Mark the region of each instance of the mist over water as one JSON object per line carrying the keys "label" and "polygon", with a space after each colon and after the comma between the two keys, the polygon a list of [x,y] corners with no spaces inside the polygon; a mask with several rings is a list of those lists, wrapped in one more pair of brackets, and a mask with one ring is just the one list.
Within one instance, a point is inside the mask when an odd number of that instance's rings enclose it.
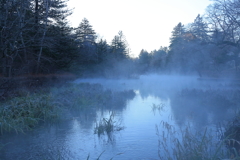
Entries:
{"label": "mist over water", "polygon": [[219,80],[217,81],[209,79],[205,80],[201,80],[198,76],[192,76],[170,75],[166,75],[151,74],[147,75],[142,75],[135,79],[105,79],[103,78],[79,79],[73,82],[76,83],[97,83],[101,84],[106,88],[112,89],[115,90],[125,90],[129,89],[138,90],[142,90],[141,94],[144,94],[154,92],[166,94],[172,94],[182,90],[183,89],[200,89],[204,90],[213,89],[223,89],[232,88],[232,87],[236,89],[236,86],[230,86],[234,83],[230,80]]}
{"label": "mist over water", "polygon": [[[138,91],[143,99],[149,97],[157,97],[165,100],[169,100],[172,106],[170,107],[174,107],[177,113],[174,115],[177,117],[187,117],[187,114],[192,114],[192,117],[194,112],[199,114],[194,116],[200,120],[198,121],[205,121],[212,118],[206,118],[211,114],[217,113],[215,115],[221,118],[230,116],[225,112],[230,108],[237,107],[237,99],[239,91],[239,86],[238,82],[233,81],[230,79],[227,80],[201,79],[197,76],[166,75],[150,74],[148,75],[143,75],[136,79],[103,79],[99,78],[93,79],[80,79],[75,81],[74,83],[98,83],[102,84],[105,88],[115,90],[133,90]],[[232,101],[234,97],[235,96],[235,102]]]}
{"label": "mist over water", "polygon": [[[100,154],[102,159],[129,159],[159,159],[159,138],[156,133],[156,126],[160,133],[167,132],[163,124],[169,124],[175,128],[179,129],[189,124],[193,128],[202,131],[207,127],[214,129],[217,125],[222,124],[222,125],[233,117],[238,106],[238,99],[240,95],[237,85],[229,81],[210,81],[200,80],[195,76],[163,75],[151,74],[153,75],[144,75],[134,79],[105,79],[101,78],[83,79],[76,80],[71,83],[78,84],[82,83],[101,84],[107,90],[117,91],[116,92],[133,90],[135,95],[125,100],[125,103],[121,103],[121,106],[117,106],[118,101],[111,103],[112,107],[100,109],[93,111],[77,112],[69,113],[70,117],[56,125],[46,126],[41,127],[30,133],[14,135],[4,135],[2,143],[8,143],[1,153],[0,159],[37,159],[46,158],[55,159],[59,156],[63,159],[87,159],[88,155],[93,159],[97,159]],[[114,132],[110,135],[100,135],[94,134],[94,129],[96,122],[103,118],[109,118],[111,112],[115,113],[115,120],[125,127],[123,130]]]}

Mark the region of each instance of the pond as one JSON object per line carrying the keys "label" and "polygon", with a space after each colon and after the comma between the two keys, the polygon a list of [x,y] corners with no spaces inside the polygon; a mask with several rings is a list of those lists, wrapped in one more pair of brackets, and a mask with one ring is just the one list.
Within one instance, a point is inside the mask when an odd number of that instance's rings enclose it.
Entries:
{"label": "pond", "polygon": [[[15,159],[23,160],[30,159],[69,159],[73,160],[80,159],[96,159],[99,157],[104,160],[111,159],[130,159],[163,159],[167,156],[164,152],[164,147],[171,148],[171,141],[166,139],[171,133],[184,130],[184,128],[189,127],[188,129],[198,130],[203,134],[206,127],[211,129],[213,134],[219,135],[218,126],[232,119],[239,104],[239,94],[238,85],[229,81],[206,81],[200,80],[196,77],[178,76],[169,76],[150,75],[146,76],[142,76],[137,79],[105,80],[107,79],[78,79],[72,83],[99,83],[106,89],[110,89],[113,91],[120,91],[133,90],[136,96],[126,99],[125,103],[113,109],[100,109],[93,111],[72,112],[58,123],[50,125],[43,125],[32,131],[17,134],[13,133],[1,136],[0,143],[5,145],[0,151],[0,159],[4,159],[8,160]],[[109,134],[93,134],[97,123],[104,118],[108,120],[112,114],[116,125],[123,127],[119,131],[115,131]],[[175,138],[183,139],[179,134]],[[161,140],[166,140],[164,145]]]}

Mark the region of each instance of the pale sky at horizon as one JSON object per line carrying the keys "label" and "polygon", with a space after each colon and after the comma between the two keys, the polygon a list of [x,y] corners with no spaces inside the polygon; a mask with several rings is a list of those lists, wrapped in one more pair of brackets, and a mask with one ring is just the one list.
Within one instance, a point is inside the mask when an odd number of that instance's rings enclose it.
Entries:
{"label": "pale sky at horizon", "polygon": [[69,0],[68,4],[69,8],[75,8],[72,15],[69,18],[69,22],[73,27],[77,27],[81,22],[83,18],[87,18],[95,31],[101,38],[106,39],[109,44],[114,37],[121,30],[126,37],[126,39],[131,49],[131,55],[137,56],[143,48],[149,52],[153,50],[158,49],[162,46],[168,46],[171,33],[174,27],[180,22],[185,25],[194,21],[198,14],[204,14],[206,8],[211,2],[208,0]]}

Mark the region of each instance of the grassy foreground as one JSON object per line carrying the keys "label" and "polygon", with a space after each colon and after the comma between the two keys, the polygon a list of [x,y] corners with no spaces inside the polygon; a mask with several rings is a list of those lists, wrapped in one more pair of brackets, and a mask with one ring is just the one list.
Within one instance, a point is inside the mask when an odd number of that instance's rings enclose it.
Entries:
{"label": "grassy foreground", "polygon": [[[240,160],[240,114],[238,113],[233,121],[231,121],[223,127],[218,126],[206,127],[197,127],[191,123],[191,121],[186,122],[183,126],[175,126],[173,122],[161,121],[160,125],[156,125],[156,134],[158,137],[158,155],[159,159],[164,160]],[[162,111],[163,111],[163,108],[157,108]],[[153,105],[153,109],[156,105]]]}

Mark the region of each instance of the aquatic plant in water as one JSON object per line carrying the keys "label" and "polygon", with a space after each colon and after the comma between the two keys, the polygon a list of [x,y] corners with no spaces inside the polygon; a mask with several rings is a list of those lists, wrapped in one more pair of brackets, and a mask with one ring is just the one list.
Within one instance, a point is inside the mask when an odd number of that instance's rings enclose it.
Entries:
{"label": "aquatic plant in water", "polygon": [[96,125],[94,129],[94,134],[96,134],[101,135],[107,133],[105,134],[109,134],[115,131],[119,131],[124,129],[124,127],[119,124],[119,121],[115,121],[114,118],[114,114],[115,116],[114,112],[109,112],[110,114],[109,118],[103,118],[98,121],[100,122],[96,122]]}
{"label": "aquatic plant in water", "polygon": [[165,104],[162,103],[157,105],[156,104],[152,104],[152,110],[155,116],[157,110],[160,114],[162,111],[166,111],[163,109],[165,108]]}

